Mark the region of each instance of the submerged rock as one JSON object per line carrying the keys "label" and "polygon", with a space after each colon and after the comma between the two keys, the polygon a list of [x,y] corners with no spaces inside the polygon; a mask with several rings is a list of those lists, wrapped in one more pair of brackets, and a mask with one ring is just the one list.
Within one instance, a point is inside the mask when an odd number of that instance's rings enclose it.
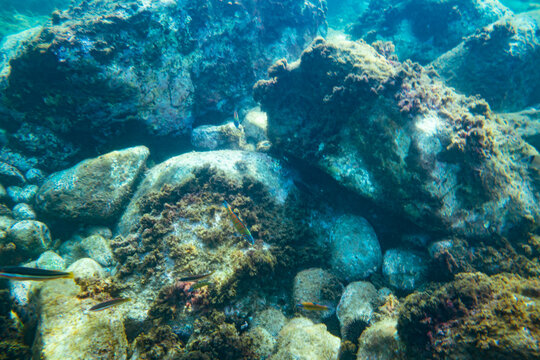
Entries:
{"label": "submerged rock", "polygon": [[21,172],[14,166],[4,162],[0,161],[0,181],[5,185],[19,185],[24,184],[26,180]]}
{"label": "submerged rock", "polygon": [[[279,1],[267,0],[228,2],[219,0],[197,1],[155,1],[147,2],[98,0],[57,12],[54,18],[16,54],[12,56],[6,76],[6,88],[0,95],[4,97],[7,116],[0,118],[0,125],[18,123],[36,123],[49,131],[31,131],[21,135],[21,145],[25,151],[31,151],[41,144],[51,144],[35,153],[44,169],[58,169],[60,159],[80,153],[94,152],[96,145],[115,143],[119,137],[161,140],[163,135],[173,137],[189,133],[194,123],[203,124],[219,122],[231,116],[237,106],[252,106],[251,87],[256,80],[265,76],[266,69],[275,58],[296,56],[325,24],[325,0],[297,0]],[[85,139],[74,146],[67,139]]]}
{"label": "submerged rock", "polygon": [[468,360],[477,359],[536,359],[540,357],[540,345],[538,341],[540,337],[539,309],[540,303],[540,280],[536,278],[525,279],[515,275],[496,275],[490,277],[481,273],[462,273],[457,275],[455,280],[433,291],[415,293],[408,296],[400,310],[397,329],[400,337],[406,344],[408,355],[415,358],[437,357]]}
{"label": "submerged rock", "polygon": [[412,291],[427,281],[428,269],[428,261],[427,257],[417,252],[399,249],[391,249],[386,251],[384,255],[382,271],[385,278],[389,285],[400,290]]}
{"label": "submerged rock", "polygon": [[390,41],[395,45],[397,54],[400,60],[410,59],[422,64],[426,64],[460,43],[463,37],[474,33],[477,29],[513,13],[497,1],[485,0],[448,0],[444,1],[428,0],[382,0],[378,1],[370,1],[368,7],[350,28],[350,32],[355,39],[361,38],[370,43],[377,40]]}
{"label": "submerged rock", "polygon": [[114,257],[110,245],[110,240],[96,234],[81,239],[80,237],[76,236],[63,243],[59,249],[61,253],[66,259],[69,265],[70,264],[81,258],[90,258],[104,267],[109,267],[115,265]]}
{"label": "submerged rock", "polygon": [[386,318],[371,325],[364,331],[358,340],[358,345],[357,360],[403,360],[408,359],[405,355],[405,351],[404,346],[399,339],[397,328],[397,319],[391,318]]}
{"label": "submerged rock", "polygon": [[20,203],[16,205],[15,205],[12,211],[12,216],[13,214],[14,219],[21,220],[32,220],[36,219],[36,214],[32,207],[29,205],[24,203]]}
{"label": "submerged rock", "polygon": [[268,359],[271,360],[285,360],[289,359],[306,360],[337,360],[341,342],[339,338],[329,333],[324,324],[315,324],[310,320],[302,317],[292,319],[284,326],[279,335],[277,346],[277,352]]}
{"label": "submerged rock", "polygon": [[[122,311],[113,307],[104,313],[88,313],[84,311],[96,304],[96,301],[88,298],[84,299],[76,298],[81,289],[70,279],[61,279],[44,283],[38,294],[37,302],[40,309],[39,321],[33,348],[34,357],[46,360],[66,359],[66,355],[71,359],[103,358],[104,354],[109,359],[127,359],[128,344],[124,330]],[[67,269],[74,272],[76,277],[86,278],[91,272],[86,261],[81,260]]]}
{"label": "submerged rock", "polygon": [[11,186],[6,189],[10,198],[14,203],[32,203],[36,194],[38,190],[38,186],[34,185],[27,185],[22,188],[17,186]]}
{"label": "submerged rock", "polygon": [[376,235],[373,229],[366,219],[356,216],[346,215],[337,219],[331,228],[330,239],[331,254],[330,263],[332,270],[341,280],[352,281],[364,279],[378,270],[382,263],[382,252]]}
{"label": "submerged rock", "polygon": [[37,209],[51,217],[69,220],[77,220],[83,222],[109,222],[121,211],[133,189],[133,185],[143,171],[149,152],[146,147],[142,146],[112,152],[93,159],[86,160],[69,169],[50,175],[40,188],[36,196],[36,205]]}
{"label": "submerged rock", "polygon": [[42,253],[49,249],[52,244],[52,241],[49,229],[44,223],[33,220],[22,220],[12,225],[8,231],[8,239],[15,245],[17,257],[9,260],[15,263],[18,257],[19,262],[29,259],[35,259]]}
{"label": "submerged rock", "polygon": [[336,312],[340,325],[341,335],[343,339],[347,339],[352,341],[356,341],[364,329],[370,325],[374,311],[377,307],[378,303],[378,293],[374,285],[368,282],[354,282],[347,285],[339,302]]}
{"label": "submerged rock", "polygon": [[506,17],[487,26],[466,38],[463,42],[434,61],[432,65],[448,85],[467,95],[474,95],[479,94],[486,99],[492,108],[501,111],[516,111],[540,103],[540,90],[538,85],[540,81],[540,28],[540,10],[517,15],[513,17]]}
{"label": "submerged rock", "polygon": [[336,277],[327,271],[319,268],[312,268],[298,272],[294,278],[293,289],[293,298],[295,306],[303,302],[311,302],[326,306],[328,306],[328,310],[322,311],[310,311],[297,307],[297,309],[302,315],[315,321],[319,322],[333,314],[338,303],[343,290],[343,286]]}
{"label": "submerged rock", "polygon": [[36,267],[41,269],[56,270],[64,270],[66,266],[64,261],[62,257],[53,251],[50,250],[43,253],[36,261]]}
{"label": "submerged rock", "polygon": [[329,42],[317,38],[296,63],[278,62],[269,70],[271,79],[257,82],[253,94],[268,115],[268,134],[273,146],[285,156],[290,156],[321,169],[347,188],[385,208],[407,217],[426,231],[448,231],[467,237],[489,237],[493,235],[510,235],[535,229],[540,222],[540,196],[525,164],[517,160],[525,150],[534,150],[493,114],[485,101],[460,95],[435,78],[433,73],[412,62],[399,63],[380,54],[368,44],[343,41]]}
{"label": "submerged rock", "polygon": [[230,149],[240,149],[245,147],[245,136],[243,130],[239,129],[232,123],[228,123],[221,125],[203,125],[193,129],[191,136],[191,143],[196,149],[205,150],[216,150],[225,148]]}

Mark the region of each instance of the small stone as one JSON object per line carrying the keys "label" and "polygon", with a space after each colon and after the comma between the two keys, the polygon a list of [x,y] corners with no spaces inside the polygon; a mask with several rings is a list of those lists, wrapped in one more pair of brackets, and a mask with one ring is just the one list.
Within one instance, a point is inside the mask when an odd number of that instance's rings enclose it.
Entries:
{"label": "small stone", "polygon": [[378,293],[374,285],[368,282],[359,281],[359,282],[350,283],[345,289],[336,311],[340,326],[342,338],[353,341],[356,341],[362,332],[371,322],[376,305],[378,301]]}
{"label": "small stone", "polygon": [[343,286],[335,276],[325,270],[318,268],[312,268],[299,272],[295,277],[293,287],[293,297],[295,305],[304,302],[312,302],[330,307],[325,311],[310,311],[300,308],[296,309],[301,312],[303,316],[305,316],[315,321],[320,321],[332,315],[341,295],[343,290]]}
{"label": "small stone", "polygon": [[379,360],[406,360],[404,345],[399,340],[397,329],[397,319],[387,318],[375,323],[366,329],[359,338],[359,346],[357,354],[357,360],[364,360],[368,359]]}
{"label": "small stone", "polygon": [[22,188],[17,186],[11,186],[7,188],[7,193],[11,200],[15,203],[32,203],[39,187],[35,185],[28,185]]}
{"label": "small stone", "polygon": [[30,168],[25,174],[26,180],[31,184],[39,185],[44,181],[46,177],[45,173],[41,170],[36,168]]}
{"label": "small stone", "polygon": [[8,234],[9,240],[13,242],[17,248],[17,252],[21,253],[28,258],[35,258],[45,251],[48,250],[51,245],[52,241],[49,229],[47,227],[44,223],[33,220],[23,220],[16,223],[9,228]]}
{"label": "small stone", "polygon": [[36,214],[32,207],[29,205],[25,203],[20,203],[16,205],[15,205],[12,211],[12,214],[15,219],[20,220],[32,220],[36,219]]}
{"label": "small stone", "polygon": [[83,258],[78,260],[70,266],[67,270],[73,272],[75,279],[81,279],[85,280],[90,279],[97,279],[105,277],[105,272],[102,268],[97,262],[92,259],[88,258]]}
{"label": "small stone", "polygon": [[258,327],[262,328],[268,332],[272,337],[277,337],[280,331],[287,321],[287,319],[279,309],[269,308],[257,314],[254,318],[252,324],[253,327]]}
{"label": "small stone", "polygon": [[82,251],[90,258],[98,262],[101,266],[108,267],[114,265],[114,256],[111,249],[109,241],[103,237],[99,235],[93,235],[83,239],[80,244]]}
{"label": "small stone", "polygon": [[106,239],[111,239],[112,237],[112,232],[108,227],[102,226],[89,226],[84,228],[79,231],[81,236],[84,238],[84,237],[88,237],[93,235],[97,235],[101,236]]}
{"label": "small stone", "polygon": [[239,149],[241,142],[245,142],[243,131],[239,129],[232,123],[227,123],[222,125],[202,125],[193,129],[191,136],[191,143],[195,148],[203,150],[214,150],[224,148]]}
{"label": "small stone", "polygon": [[36,263],[36,267],[41,269],[54,270],[65,270],[65,263],[61,256],[50,250],[45,252],[37,259]]}
{"label": "small stone", "polygon": [[247,139],[256,143],[263,141],[268,140],[267,133],[267,123],[268,121],[266,112],[261,111],[260,107],[255,107],[249,111],[246,115],[244,120],[242,123],[245,133]]}
{"label": "small stone", "polygon": [[274,351],[277,341],[275,337],[271,335],[268,331],[261,327],[256,327],[248,331],[248,335],[253,341],[253,347],[255,352],[259,359],[265,359],[269,357]]}
{"label": "small stone", "polygon": [[333,271],[341,280],[352,281],[364,279],[376,271],[381,266],[382,260],[382,252],[376,235],[370,224],[363,217],[348,215],[344,215],[337,219],[332,227],[330,236],[331,244],[331,254],[330,263]]}
{"label": "small stone", "polygon": [[427,280],[428,262],[426,256],[416,252],[400,249],[390,249],[385,253],[383,263],[383,274],[388,283],[393,287],[397,289],[409,291],[413,290],[420,286]]}
{"label": "small stone", "polygon": [[0,180],[2,184],[9,185],[21,185],[25,183],[25,179],[21,172],[15,167],[9,164],[0,161]]}

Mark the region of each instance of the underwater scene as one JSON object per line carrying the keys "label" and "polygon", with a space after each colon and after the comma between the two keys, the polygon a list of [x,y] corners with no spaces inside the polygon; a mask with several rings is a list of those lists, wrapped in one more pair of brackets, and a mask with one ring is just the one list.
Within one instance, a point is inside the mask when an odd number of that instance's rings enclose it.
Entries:
{"label": "underwater scene", "polygon": [[540,1],[499,0],[0,0],[0,360],[411,360],[424,359],[483,360],[540,359]]}

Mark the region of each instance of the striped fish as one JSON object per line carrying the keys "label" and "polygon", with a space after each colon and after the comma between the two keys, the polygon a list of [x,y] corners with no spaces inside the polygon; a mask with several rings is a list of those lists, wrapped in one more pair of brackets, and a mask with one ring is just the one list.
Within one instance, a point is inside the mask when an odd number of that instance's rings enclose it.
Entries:
{"label": "striped fish", "polygon": [[234,226],[237,231],[243,236],[245,240],[249,242],[253,245],[254,244],[254,240],[249,230],[232,210],[229,205],[225,200],[223,204],[230,216]]}
{"label": "striped fish", "polygon": [[95,312],[104,310],[109,308],[126,302],[131,301],[131,299],[129,298],[115,298],[100,303],[95,305],[89,309],[87,310],[90,311]]}
{"label": "striped fish", "polygon": [[313,311],[325,311],[329,309],[329,307],[328,306],[315,303],[311,302],[302,302],[298,304],[297,303],[297,307],[304,308],[302,309]]}
{"label": "striped fish", "polygon": [[26,267],[14,266],[7,266],[3,267],[0,267],[0,278],[6,278],[12,280],[22,280],[41,281],[58,279],[63,278],[73,278],[73,273],[60,271]]}
{"label": "striped fish", "polygon": [[206,278],[210,276],[215,272],[213,271],[205,273],[192,275],[188,275],[180,278],[179,281],[184,282],[200,281],[201,280]]}

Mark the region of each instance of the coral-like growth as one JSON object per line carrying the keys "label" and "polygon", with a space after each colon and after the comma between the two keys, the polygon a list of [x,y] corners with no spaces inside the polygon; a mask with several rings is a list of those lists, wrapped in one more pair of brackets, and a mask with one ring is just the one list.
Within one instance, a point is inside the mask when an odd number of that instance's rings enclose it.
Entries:
{"label": "coral-like growth", "polygon": [[155,326],[147,333],[139,335],[135,340],[133,346],[139,353],[139,359],[149,360],[172,359],[178,359],[179,357],[184,351],[182,344],[175,334],[174,334],[169,326]]}
{"label": "coral-like growth", "polygon": [[206,359],[233,360],[242,359],[246,360],[258,358],[252,348],[253,340],[245,334],[240,334],[233,324],[227,323],[225,315],[214,310],[209,316],[203,317],[195,322],[195,329],[193,339],[188,343],[187,348],[188,352],[183,359],[192,359],[197,354],[204,354]]}
{"label": "coral-like growth", "polygon": [[480,273],[464,273],[456,275],[456,280],[435,290],[412,294],[407,297],[400,311],[398,325],[399,336],[406,344],[408,352],[412,359],[431,357],[438,359],[531,359],[540,357],[540,346],[537,339],[540,338],[540,282],[537,278],[525,279],[515,275],[498,275],[490,277]]}

